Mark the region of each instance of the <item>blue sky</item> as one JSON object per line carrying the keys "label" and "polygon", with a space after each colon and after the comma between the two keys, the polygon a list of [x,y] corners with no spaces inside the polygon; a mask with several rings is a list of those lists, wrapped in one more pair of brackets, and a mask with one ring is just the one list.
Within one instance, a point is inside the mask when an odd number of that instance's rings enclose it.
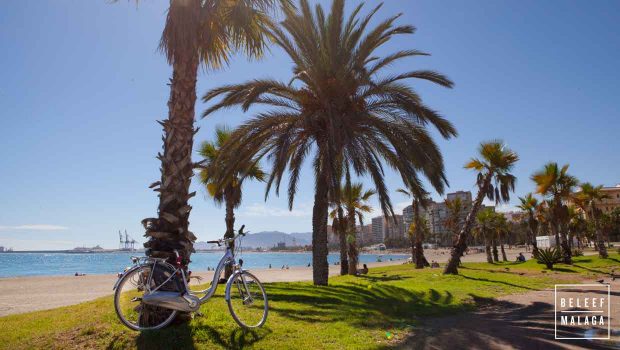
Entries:
{"label": "blue sky", "polygon": [[[166,1],[119,2],[67,0],[58,1],[24,0],[5,3],[0,14],[0,106],[0,244],[18,249],[66,249],[79,245],[117,247],[115,231],[126,228],[136,239],[143,240],[140,219],[155,215],[157,197],[146,186],[159,178],[156,154],[161,148],[160,129],[155,120],[167,117],[168,81],[172,71],[156,48],[165,19]],[[550,160],[571,164],[570,172],[585,181],[608,185],[620,183],[620,126],[618,104],[620,73],[616,63],[620,61],[620,2],[614,1],[386,1],[377,18],[403,12],[400,22],[417,26],[417,34],[399,38],[382,49],[381,54],[404,48],[416,48],[433,54],[392,66],[392,71],[433,68],[449,76],[456,84],[452,91],[420,82],[411,82],[429,105],[441,112],[455,124],[461,136],[449,141],[440,140],[451,190],[474,190],[474,175],[461,167],[483,139],[503,138],[522,158],[514,172],[519,179],[513,201],[533,189],[528,175]],[[310,171],[305,171],[293,212],[286,209],[286,199],[273,196],[263,202],[263,184],[248,183],[237,219],[253,231],[309,232],[313,190]],[[198,94],[218,85],[260,77],[290,78],[290,62],[280,50],[274,49],[264,60],[250,63],[238,56],[226,70],[200,73]],[[205,192],[194,185],[200,194],[192,200],[191,228],[201,241],[218,237],[224,232],[224,211],[205,198]],[[211,138],[216,124],[236,125],[253,115],[236,109],[200,121],[196,142]],[[402,185],[395,174],[387,173],[388,184],[393,191]],[[408,200],[394,192],[392,201],[401,209]],[[206,107],[199,101],[195,109],[201,113]],[[379,2],[367,1],[367,8]]]}

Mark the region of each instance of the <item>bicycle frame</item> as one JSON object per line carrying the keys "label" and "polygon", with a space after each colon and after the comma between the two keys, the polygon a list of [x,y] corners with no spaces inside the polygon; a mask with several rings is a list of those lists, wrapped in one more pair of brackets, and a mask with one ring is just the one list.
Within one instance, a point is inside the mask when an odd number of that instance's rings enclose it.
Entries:
{"label": "bicycle frame", "polygon": [[[205,294],[204,296],[198,299],[200,304],[204,303],[210,298],[211,298],[217,289],[219,278],[224,268],[229,265],[233,266],[234,270],[228,281],[225,296],[225,300],[230,300],[230,285],[236,275],[242,272],[242,267],[237,264],[231,249],[228,245],[224,255],[220,260],[214,273],[212,282],[210,287],[204,290],[193,291],[189,288],[188,279],[183,268],[171,264],[166,261],[166,259],[156,258],[147,258],[145,263],[139,263],[139,259],[135,261],[135,266],[125,272],[124,275],[133,272],[133,271],[146,265],[152,265],[151,273],[149,274],[147,283],[145,284],[148,289],[149,294],[154,292],[164,285],[174,277],[179,274],[181,275],[184,286],[188,294],[195,296],[198,294]],[[166,265],[174,271],[165,281],[152,290],[149,287],[153,274],[158,262]],[[121,280],[119,277],[112,290],[116,290]]]}
{"label": "bicycle frame", "polygon": [[[206,302],[216,291],[219,280],[220,275],[224,268],[228,265],[232,265],[234,269],[233,273],[229,279],[231,282],[233,276],[242,271],[241,266],[237,265],[230,247],[227,247],[224,256],[220,260],[213,276],[213,279],[209,288],[201,291],[190,291],[186,282],[185,286],[189,293],[194,294],[199,294],[206,293],[200,300],[201,304],[202,303]],[[229,301],[230,297],[229,288],[227,288],[227,292],[225,295],[225,299]]]}

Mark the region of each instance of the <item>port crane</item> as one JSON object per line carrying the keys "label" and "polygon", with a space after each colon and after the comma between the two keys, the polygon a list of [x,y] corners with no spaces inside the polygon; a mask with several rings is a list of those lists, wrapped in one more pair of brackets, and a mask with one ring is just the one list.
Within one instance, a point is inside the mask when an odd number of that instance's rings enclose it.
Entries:
{"label": "port crane", "polygon": [[120,229],[118,232],[119,234],[119,250],[130,251],[135,251],[135,245],[136,241],[128,235],[127,230],[124,231],[124,236]]}

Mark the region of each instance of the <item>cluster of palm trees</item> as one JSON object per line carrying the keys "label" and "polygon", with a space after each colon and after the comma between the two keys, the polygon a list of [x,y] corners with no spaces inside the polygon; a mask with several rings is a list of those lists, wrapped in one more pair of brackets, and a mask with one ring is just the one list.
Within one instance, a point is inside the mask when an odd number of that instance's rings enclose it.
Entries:
{"label": "cluster of palm trees", "polygon": [[[418,70],[386,73],[386,68],[403,59],[430,55],[414,49],[405,49],[387,54],[377,51],[395,37],[414,34],[414,26],[397,24],[398,14],[370,26],[381,4],[362,16],[363,4],[359,4],[345,16],[345,0],[333,0],[328,12],[320,4],[312,8],[307,0],[294,4],[289,0],[171,0],[159,47],[172,67],[168,118],[159,122],[163,128],[163,151],[156,156],[161,162],[161,178],[150,186],[159,196],[157,217],[144,219],[146,255],[174,259],[174,249],[181,253],[182,263],[188,265],[196,236],[189,230],[190,200],[197,193],[188,191],[195,171],[213,199],[226,207],[226,237],[233,234],[235,208],[241,204],[243,182],[248,179],[266,182],[266,195],[272,191],[279,195],[282,179],[287,178],[288,206],[293,207],[304,162],[311,161],[314,177],[314,203],[312,215],[312,260],[314,285],[326,285],[328,281],[327,244],[327,226],[330,215],[341,241],[342,272],[355,273],[358,257],[355,230],[357,221],[362,224],[362,214],[369,210],[367,200],[375,194],[385,217],[394,217],[394,212],[384,177],[386,166],[399,174],[412,201],[416,215],[411,230],[412,252],[418,267],[425,262],[422,247],[426,225],[418,212],[427,205],[427,191],[422,184],[424,178],[437,193],[442,194],[447,183],[442,155],[431,133],[434,128],[443,139],[455,138],[457,131],[447,119],[425,104],[410,82],[422,80],[447,88],[454,87],[451,80],[436,71]],[[222,109],[240,107],[244,113],[257,106],[261,111],[233,130],[222,128],[216,130],[216,140],[202,144],[199,152],[203,160],[193,163],[197,72],[201,66],[209,70],[225,67],[233,54],[240,52],[251,58],[260,58],[270,44],[280,47],[293,63],[289,81],[261,78],[214,88],[201,97],[208,106],[201,116],[206,117]],[[516,179],[510,172],[519,157],[499,140],[481,144],[478,156],[465,165],[476,172],[478,192],[463,226],[458,228],[456,214],[452,228],[457,235],[445,273],[455,273],[465,250],[484,198],[500,203],[509,200]],[[530,195],[522,204],[528,213],[530,237],[534,245],[536,233],[546,226],[554,233],[563,249],[571,244],[565,235],[571,224],[565,200],[577,183],[555,164],[532,176],[537,184],[537,193],[546,197],[541,205]],[[574,202],[593,224],[600,256],[606,256],[600,229],[600,215],[593,203],[601,197],[600,188],[581,184],[581,193],[573,197]],[[365,190],[351,178],[371,178],[375,190]],[[265,160],[270,168],[263,171],[259,164]],[[570,249],[564,249],[565,260],[570,261]],[[479,224],[475,232],[486,231]]]}
{"label": "cluster of palm trees", "polygon": [[[524,212],[527,226],[527,242],[533,246],[534,256],[538,251],[536,236],[551,233],[555,238],[556,247],[560,247],[564,263],[571,264],[573,252],[573,236],[580,248],[585,238],[592,238],[601,258],[608,258],[601,221],[610,221],[595,204],[606,198],[601,186],[595,186],[587,182],[581,183],[573,176],[568,173],[568,165],[560,166],[554,162],[550,162],[532,175],[531,179],[537,187],[535,193],[543,197],[539,201],[532,192],[520,198],[519,208]],[[479,148],[479,158],[472,159],[465,167],[477,171],[477,179],[478,193],[470,211],[457,237],[444,273],[457,274],[460,260],[467,247],[467,242],[473,233],[485,243],[488,262],[498,261],[497,241],[501,248],[502,260],[506,261],[503,242],[510,229],[504,215],[488,209],[480,211],[484,197],[497,203],[509,201],[510,193],[514,191],[515,178],[510,172],[518,160],[518,155],[506,147],[500,140],[486,143],[482,143]],[[455,217],[453,226],[458,225],[458,217]],[[450,208],[459,206],[455,203],[450,203]]]}
{"label": "cluster of palm trees", "polygon": [[537,249],[535,235],[551,233],[555,238],[556,246],[561,248],[564,263],[572,263],[573,242],[576,238],[579,249],[585,238],[592,238],[600,257],[607,258],[608,254],[605,244],[605,236],[601,227],[600,222],[603,215],[602,211],[596,207],[596,203],[607,197],[602,190],[602,186],[595,186],[588,182],[580,183],[578,179],[568,173],[568,165],[560,166],[553,161],[544,165],[542,169],[534,173],[531,177],[536,186],[535,193],[542,196],[542,201],[537,200],[532,193],[520,198],[521,203],[519,207],[528,214],[528,223],[534,251]]}
{"label": "cluster of palm trees", "polygon": [[504,243],[507,237],[510,233],[510,228],[507,219],[503,213],[496,212],[490,208],[486,208],[478,212],[477,217],[477,224],[473,232],[475,237],[483,241],[484,243],[488,263],[499,262],[498,243],[500,247],[502,256],[502,261],[508,261],[504,247]]}

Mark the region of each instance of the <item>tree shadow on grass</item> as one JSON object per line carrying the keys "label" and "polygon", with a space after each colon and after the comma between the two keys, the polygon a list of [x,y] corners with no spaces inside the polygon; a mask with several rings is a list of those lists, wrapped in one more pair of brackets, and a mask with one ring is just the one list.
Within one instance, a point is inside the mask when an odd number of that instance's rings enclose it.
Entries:
{"label": "tree shadow on grass", "polygon": [[609,257],[607,258],[606,259],[614,261],[618,263],[620,263],[620,260],[616,258]]}
{"label": "tree shadow on grass", "polygon": [[357,278],[363,281],[374,282],[398,281],[407,279],[411,279],[413,277],[408,276],[394,275],[388,275],[384,274],[380,276],[364,275],[357,276]]}
{"label": "tree shadow on grass", "polygon": [[176,325],[162,330],[152,331],[142,331],[135,340],[135,344],[138,349],[150,350],[151,349],[169,349],[173,348],[186,349],[195,349],[195,345],[193,340],[191,327],[186,323],[184,324]]}
{"label": "tree shadow on grass", "polygon": [[[200,343],[201,338],[207,338],[208,342],[216,344],[219,347],[229,349],[242,349],[259,341],[272,332],[268,328],[263,328],[256,330],[247,330],[237,327],[228,329],[224,331],[219,331],[215,328],[208,325],[202,324],[187,324],[175,325],[162,330],[154,331],[141,332],[135,340],[135,344],[138,349],[150,350],[153,349],[196,349],[195,340]],[[114,340],[108,345],[108,349],[118,348],[119,343]]]}
{"label": "tree shadow on grass", "polygon": [[[507,267],[503,267],[505,268],[501,270],[493,269],[489,269],[470,267],[464,266],[466,267],[460,267],[460,269],[467,270],[481,271],[485,272],[494,273],[499,273],[517,275],[524,275],[524,272],[520,271],[512,271]],[[518,267],[518,265],[523,263],[518,263],[520,264],[507,264],[504,266],[508,266],[512,267],[514,266]]]}
{"label": "tree shadow on grass", "polygon": [[583,266],[577,264],[573,264],[572,266],[594,273],[607,275],[612,276],[611,269],[615,266],[609,266],[610,270],[611,271],[606,271]]}
{"label": "tree shadow on grass", "polygon": [[[561,272],[570,273],[576,273],[579,271],[566,267],[558,267],[557,265],[553,265],[555,266],[550,270],[546,270],[549,271]],[[573,265],[566,265],[569,266],[575,266]]]}
{"label": "tree shadow on grass", "polygon": [[487,282],[506,285],[507,286],[514,287],[522,289],[531,290],[535,290],[537,289],[533,288],[508,282],[504,281],[493,280],[485,278],[473,277],[462,275],[461,275],[463,278],[473,280]]}
{"label": "tree shadow on grass", "polygon": [[388,323],[396,324],[410,322],[417,317],[425,315],[436,315],[448,312],[467,309],[466,305],[453,305],[453,295],[447,291],[443,293],[433,289],[425,291],[413,291],[390,285],[375,285],[370,287],[353,283],[322,287],[313,287],[310,294],[307,287],[300,287],[293,285],[277,285],[269,287],[271,304],[270,311],[277,315],[301,322],[346,322],[356,327],[367,328],[383,327]]}

